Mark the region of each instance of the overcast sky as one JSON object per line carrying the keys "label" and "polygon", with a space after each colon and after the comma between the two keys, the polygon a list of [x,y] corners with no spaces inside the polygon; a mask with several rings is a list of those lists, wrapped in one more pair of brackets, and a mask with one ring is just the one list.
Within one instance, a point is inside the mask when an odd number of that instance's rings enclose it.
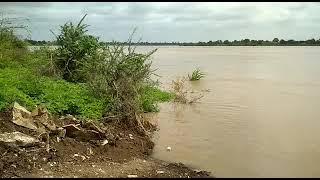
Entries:
{"label": "overcast sky", "polygon": [[142,41],[168,41],[193,42],[215,40],[240,40],[245,38],[271,40],[275,37],[286,39],[290,39],[303,40],[313,38],[320,39],[320,3],[314,2],[310,3],[298,2],[284,2],[280,3],[274,2],[194,2],[98,2],[91,3],[85,2],[0,2],[0,12],[6,13],[6,16],[27,18],[30,20],[29,25],[32,33],[31,38],[35,40],[52,40],[54,37],[50,31],[58,32],[59,26],[70,20],[74,22],[78,22],[84,14],[89,13],[84,22],[90,25],[89,30],[90,33],[98,36],[103,40],[126,40],[134,28],[137,27],[137,38],[142,37]]}

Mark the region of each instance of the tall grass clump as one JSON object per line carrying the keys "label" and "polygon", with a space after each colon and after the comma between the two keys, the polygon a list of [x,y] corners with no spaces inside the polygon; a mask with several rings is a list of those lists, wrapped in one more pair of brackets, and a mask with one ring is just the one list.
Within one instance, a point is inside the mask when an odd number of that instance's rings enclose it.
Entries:
{"label": "tall grass clump", "polygon": [[204,77],[205,74],[202,72],[201,72],[199,68],[195,70],[194,70],[191,75],[189,74],[188,73],[188,77],[190,81],[195,81],[199,80]]}

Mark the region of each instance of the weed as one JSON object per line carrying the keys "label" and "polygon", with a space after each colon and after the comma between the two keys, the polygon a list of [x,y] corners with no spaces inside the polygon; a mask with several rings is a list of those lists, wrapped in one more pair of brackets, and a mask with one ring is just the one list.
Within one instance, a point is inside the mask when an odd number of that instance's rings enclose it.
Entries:
{"label": "weed", "polygon": [[201,69],[197,69],[193,71],[191,75],[188,74],[188,77],[190,81],[195,81],[199,80],[204,77],[204,73],[199,70]]}

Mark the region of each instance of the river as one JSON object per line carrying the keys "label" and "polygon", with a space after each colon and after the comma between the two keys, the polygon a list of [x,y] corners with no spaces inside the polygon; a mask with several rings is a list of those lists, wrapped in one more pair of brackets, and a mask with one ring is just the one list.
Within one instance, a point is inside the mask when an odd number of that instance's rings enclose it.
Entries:
{"label": "river", "polygon": [[[160,47],[153,57],[153,67],[158,69],[157,74],[161,76],[160,80],[164,88],[168,88],[172,79],[178,76],[186,75],[198,67],[207,74],[201,81],[191,83],[191,87],[195,90],[210,89],[198,104],[191,105],[165,103],[160,105],[160,112],[152,115],[158,124],[159,129],[153,138],[156,144],[153,156],[160,159],[175,162],[181,162],[193,167],[210,171],[217,177],[320,177],[320,113],[319,109],[320,105],[320,47],[173,47]],[[143,50],[148,50],[154,47],[138,47]],[[171,147],[172,151],[166,151],[167,146]]]}

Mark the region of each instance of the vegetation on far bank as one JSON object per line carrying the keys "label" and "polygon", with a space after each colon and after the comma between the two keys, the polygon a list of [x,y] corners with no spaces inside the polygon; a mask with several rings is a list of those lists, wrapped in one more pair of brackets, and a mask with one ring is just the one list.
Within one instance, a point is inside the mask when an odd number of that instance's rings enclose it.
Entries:
{"label": "vegetation on far bank", "polygon": [[[258,40],[250,39],[232,40],[234,41],[226,40],[218,40],[214,41],[210,40],[205,42],[206,41],[192,42],[139,42],[133,43],[133,45],[152,46],[206,46],[320,46],[320,39],[317,40],[313,38],[312,39],[302,40],[297,40],[289,39],[287,40],[275,38],[272,40]],[[41,41],[31,40],[27,40],[27,42],[35,46],[52,45],[56,45],[58,44],[54,41],[47,41],[43,40]],[[113,44],[113,42],[99,42],[102,44],[108,45]],[[126,42],[121,42],[121,44],[125,45],[129,44]]]}
{"label": "vegetation on far bank", "polygon": [[[122,120],[134,120],[137,114],[145,112],[158,111],[157,103],[170,100],[173,96],[172,94],[159,89],[158,84],[152,80],[151,57],[156,50],[144,54],[136,53],[134,46],[125,47],[121,44],[114,42],[113,45],[106,45],[101,42],[98,37],[87,34],[87,25],[83,23],[85,16],[77,24],[67,23],[60,27],[60,31],[55,40],[59,47],[54,50],[44,47],[32,52],[27,50],[29,43],[18,38],[15,26],[10,26],[12,22],[0,24],[0,110],[3,110],[11,106],[15,101],[30,110],[39,105],[45,105],[52,114],[72,114],[84,118],[99,119],[107,114],[114,116]],[[131,44],[132,35],[128,40],[128,44]]]}

